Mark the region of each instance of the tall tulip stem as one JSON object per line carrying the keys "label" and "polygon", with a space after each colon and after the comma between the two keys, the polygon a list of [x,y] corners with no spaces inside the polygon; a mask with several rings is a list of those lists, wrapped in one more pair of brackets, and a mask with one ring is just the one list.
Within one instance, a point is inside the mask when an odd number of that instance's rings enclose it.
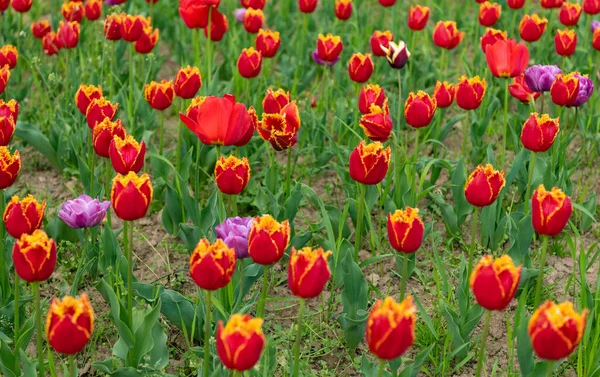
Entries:
{"label": "tall tulip stem", "polygon": [[164,130],[164,111],[160,111],[160,116],[159,114],[160,121],[159,148],[159,154],[162,155],[163,151]]}
{"label": "tall tulip stem", "polygon": [[469,249],[468,270],[468,276],[470,276],[472,269],[474,252],[476,247],[476,236],[477,228],[479,221],[479,215],[480,209],[479,207],[475,207],[473,214],[471,233],[471,244]]}
{"label": "tall tulip stem", "polygon": [[383,377],[384,373],[385,365],[385,360],[381,359],[379,361],[377,377]]}
{"label": "tall tulip stem", "polygon": [[291,182],[292,165],[291,167],[292,159],[292,147],[291,147],[287,149],[287,161],[286,172],[285,191],[285,195],[286,201],[288,197],[289,199]]}
{"label": "tall tulip stem", "polygon": [[527,182],[525,199],[524,206],[524,215],[526,215],[528,211],[529,204],[531,197],[531,188],[534,169],[536,160],[537,154],[536,152],[532,152],[532,155],[529,168],[528,180]]}
{"label": "tall tulip stem", "polygon": [[547,377],[551,377],[552,376],[553,368],[553,361],[549,360],[547,360],[547,371],[546,375]]}
{"label": "tall tulip stem", "polygon": [[402,194],[400,189],[401,173],[401,155],[399,141],[399,134],[392,132],[393,138],[392,145],[395,164],[394,169],[394,176],[395,174],[394,183],[394,201],[397,208],[402,207]]}
{"label": "tall tulip stem", "polygon": [[[109,201],[111,197],[112,178],[113,172],[111,163],[109,159],[105,159],[105,196]],[[112,228],[112,217],[110,207],[107,211],[107,220],[106,224],[110,230]]]}
{"label": "tall tulip stem", "polygon": [[354,259],[358,264],[359,251],[361,246],[362,238],[362,223],[364,215],[364,185],[357,183],[357,197],[356,201],[357,211],[356,227],[355,232],[355,240]]}
{"label": "tall tulip stem", "polygon": [[480,343],[479,352],[478,363],[477,361],[476,377],[480,377],[481,375],[482,369],[485,364],[485,358],[486,354],[485,351],[487,338],[489,330],[490,324],[491,315],[492,311],[487,310],[486,314],[485,323]]}
{"label": "tall tulip stem", "polygon": [[37,344],[38,364],[39,362],[38,371],[38,377],[46,377],[45,372],[45,367],[44,360],[42,324],[41,305],[41,300],[40,293],[39,282],[32,282],[31,285],[32,291],[34,298],[35,313],[36,325],[36,336]]}
{"label": "tall tulip stem", "polygon": [[264,264],[263,269],[263,279],[260,299],[258,303],[257,312],[257,317],[259,318],[263,318],[264,316],[264,312],[265,304],[268,292],[269,281],[268,280],[268,266]]}
{"label": "tall tulip stem", "polygon": [[470,109],[465,112],[464,124],[462,128],[462,137],[461,154],[465,160],[467,160],[466,156],[467,152],[468,138],[468,132],[470,125]]}
{"label": "tall tulip stem", "polygon": [[206,299],[205,328],[204,355],[203,377],[209,377],[210,353],[210,344],[209,346],[211,331],[211,323],[212,301],[212,291],[208,290],[206,295]]}
{"label": "tall tulip stem", "polygon": [[412,186],[413,206],[417,207],[418,196],[416,190],[417,192],[418,171],[417,167],[419,148],[419,129],[415,129],[414,151],[413,152],[413,165],[414,171],[412,179]]}
{"label": "tall tulip stem", "polygon": [[504,107],[503,130],[502,146],[500,158],[500,169],[504,169],[505,162],[506,148],[507,131],[508,125],[508,113],[509,91],[508,87],[509,85],[509,80],[505,79],[505,84]]}
{"label": "tall tulip stem", "polygon": [[129,55],[129,82],[128,105],[128,113],[129,127],[134,128],[134,108],[133,100],[134,82],[134,78],[135,74],[134,69],[133,58],[135,51],[134,43],[130,42]]}
{"label": "tall tulip stem", "polygon": [[549,237],[545,235],[542,235],[542,246],[540,264],[538,276],[537,280],[535,296],[534,303],[534,307],[537,308],[540,302],[542,285],[543,283],[543,275],[546,262],[547,250],[548,243]]}
{"label": "tall tulip stem", "polygon": [[132,295],[133,273],[132,243],[133,229],[133,222],[129,221],[124,221],[124,245],[126,256],[128,262],[127,283],[127,298],[128,320],[128,324],[133,331],[133,299]]}
{"label": "tall tulip stem", "polygon": [[[15,362],[16,370],[20,370],[20,360],[19,362],[20,353],[18,349],[18,342],[20,335],[20,280],[19,276],[15,273],[14,280],[14,299],[13,303],[14,307],[14,331],[15,353]],[[2,237],[2,245],[4,242],[4,237]]]}
{"label": "tall tulip stem", "polygon": [[76,377],[76,365],[74,355],[69,355],[69,376],[72,377]]}
{"label": "tall tulip stem", "polygon": [[212,6],[208,6],[208,22],[206,30],[207,31],[205,56],[206,62],[205,66],[207,67],[206,78],[206,85],[208,90],[211,81],[212,69],[211,64],[212,66],[212,57],[211,34],[212,12]]}
{"label": "tall tulip stem", "polygon": [[402,274],[401,283],[400,296],[400,300],[401,302],[404,298],[406,294],[405,294],[408,277],[408,254],[404,253],[403,254],[403,263]]}
{"label": "tall tulip stem", "polygon": [[303,324],[303,320],[305,305],[305,299],[302,298],[300,301],[300,305],[298,314],[297,331],[296,336],[293,353],[294,355],[294,361],[292,377],[298,377],[299,373],[299,366],[300,346],[300,342],[302,334]]}

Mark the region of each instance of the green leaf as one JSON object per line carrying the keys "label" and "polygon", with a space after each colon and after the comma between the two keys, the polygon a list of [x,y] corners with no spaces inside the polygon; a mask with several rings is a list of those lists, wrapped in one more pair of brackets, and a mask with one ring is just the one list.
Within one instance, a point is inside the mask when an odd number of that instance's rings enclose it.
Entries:
{"label": "green leaf", "polygon": [[31,124],[17,121],[16,129],[14,135],[21,138],[26,142],[31,145],[44,156],[53,167],[60,170],[61,166],[57,158],[56,151],[52,146],[46,136],[35,126]]}
{"label": "green leaf", "polygon": [[127,323],[127,311],[118,299],[110,284],[104,278],[98,282],[96,287],[110,306],[110,311],[112,319],[116,326],[120,337],[124,342],[128,348],[134,347],[134,341],[133,334]]}
{"label": "green leaf", "polygon": [[417,377],[418,374],[422,365],[428,357],[430,352],[435,345],[436,344],[432,344],[424,350],[419,353],[415,358],[412,364],[407,365],[402,371],[398,377]]}

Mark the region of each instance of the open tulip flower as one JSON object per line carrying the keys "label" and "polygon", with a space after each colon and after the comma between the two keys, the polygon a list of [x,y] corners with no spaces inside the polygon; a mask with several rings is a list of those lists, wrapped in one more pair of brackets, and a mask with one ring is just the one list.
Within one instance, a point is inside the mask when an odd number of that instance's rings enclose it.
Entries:
{"label": "open tulip flower", "polygon": [[486,2],[481,3],[479,9],[479,23],[483,26],[489,27],[494,25],[499,19],[501,15],[501,5],[497,3],[491,3],[488,1],[484,1]]}
{"label": "open tulip flower", "polygon": [[511,77],[517,77],[523,73],[529,62],[529,52],[527,47],[523,44],[516,43],[515,39],[509,39],[507,40],[500,40],[491,45],[486,47],[486,60],[491,73],[496,77],[506,78]]}
{"label": "open tulip flower", "polygon": [[0,67],[5,67],[3,66],[8,65],[10,69],[14,69],[16,67],[18,59],[18,51],[16,47],[12,45],[5,45],[0,48]]}
{"label": "open tulip flower", "polygon": [[66,223],[70,227],[76,229],[95,227],[101,223],[110,207],[110,202],[108,201],[101,202],[97,199],[93,199],[87,195],[83,195],[73,200],[69,200],[64,203],[63,204],[57,216]]}
{"label": "open tulip flower", "polygon": [[545,17],[540,17],[536,14],[530,15],[524,15],[519,25],[519,30],[521,38],[525,41],[530,42],[535,42],[539,40],[543,34],[546,28],[548,21]]}
{"label": "open tulip flower", "polygon": [[478,207],[483,207],[491,205],[494,202],[505,185],[504,171],[495,170],[491,164],[484,165],[486,166],[480,165],[469,175],[465,185],[465,195],[468,202],[472,205]]}
{"label": "open tulip flower", "polygon": [[218,238],[222,239],[227,246],[235,250],[236,259],[242,259],[250,257],[248,250],[248,242],[249,234],[254,222],[254,218],[250,217],[240,218],[241,217],[227,218],[224,222],[215,227],[215,232]]}
{"label": "open tulip flower", "polygon": [[561,69],[554,65],[534,65],[525,70],[524,75],[527,86],[532,90],[536,92],[545,92],[550,91],[551,87],[554,82],[557,75],[562,73]]}
{"label": "open tulip flower", "polygon": [[259,360],[265,344],[265,337],[261,328],[263,321],[261,318],[253,318],[249,315],[233,314],[224,327],[222,321],[218,321],[216,338],[218,355],[222,362],[228,369],[242,372],[252,368]]}
{"label": "open tulip flower", "polygon": [[559,118],[553,119],[547,114],[543,114],[541,117],[536,113],[532,113],[522,127],[520,139],[525,148],[534,152],[544,152],[550,149],[554,142],[559,131]]}
{"label": "open tulip flower", "polygon": [[262,139],[269,142],[275,150],[280,151],[290,148],[296,144],[298,131],[301,125],[301,121],[299,116],[299,112],[296,101],[292,101],[283,107],[279,113],[263,113],[261,122],[257,130]]}
{"label": "open tulip flower", "polygon": [[490,46],[501,40],[507,40],[507,32],[491,28],[486,28],[486,31],[482,37],[481,36],[480,42],[482,50],[485,54],[487,46]]}
{"label": "open tulip flower", "polygon": [[430,7],[418,5],[414,6],[411,5],[408,14],[407,19],[407,23],[409,28],[414,31],[419,31],[424,29],[429,19],[430,13]]}
{"label": "open tulip flower", "polygon": [[94,312],[87,295],[84,293],[78,298],[67,296],[61,299],[54,298],[50,306],[46,322],[46,335],[49,343],[56,352],[69,355],[75,354],[83,350],[83,349],[90,339],[94,326]]}
{"label": "open tulip flower", "polygon": [[405,353],[414,342],[416,338],[415,333],[417,309],[414,304],[411,296],[406,297],[402,302],[398,303],[393,298],[388,296],[383,300],[379,299],[372,308],[367,320],[366,329],[366,340],[370,352],[381,360],[393,360]]}
{"label": "open tulip flower", "polygon": [[388,30],[382,32],[376,29],[370,38],[370,43],[372,52],[374,56],[382,57],[386,55],[386,53],[382,48],[388,48],[390,42],[394,40],[394,35]]}
{"label": "open tulip flower", "polygon": [[458,29],[455,21],[439,21],[436,25],[433,34],[433,41],[436,46],[450,50],[453,49],[461,43],[464,37],[464,32],[460,32]]}
{"label": "open tulip flower", "polygon": [[24,234],[31,234],[41,226],[46,206],[46,200],[40,203],[31,195],[29,195],[22,199],[17,196],[13,196],[7,205],[3,215],[3,219],[7,231],[13,238],[18,239]]}

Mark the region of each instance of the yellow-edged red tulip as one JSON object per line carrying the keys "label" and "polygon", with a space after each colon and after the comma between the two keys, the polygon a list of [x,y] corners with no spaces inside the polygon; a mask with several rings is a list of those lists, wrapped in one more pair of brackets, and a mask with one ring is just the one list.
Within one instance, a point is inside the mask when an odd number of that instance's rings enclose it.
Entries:
{"label": "yellow-edged red tulip", "polygon": [[394,37],[390,30],[383,31],[375,30],[370,38],[370,42],[371,48],[373,55],[381,57],[386,55],[385,51],[381,48],[383,47],[387,48],[390,41],[393,41]]}
{"label": "yellow-edged red tulip", "polygon": [[543,8],[549,9],[556,8],[560,8],[564,2],[566,0],[540,0],[540,3]]}
{"label": "yellow-edged red tulip", "polygon": [[288,220],[281,222],[277,222],[271,215],[264,215],[255,218],[248,236],[248,252],[255,263],[263,265],[270,265],[279,261],[283,256],[289,244],[290,238],[290,225]]}
{"label": "yellow-edged red tulip", "polygon": [[50,306],[46,322],[46,334],[48,341],[54,350],[58,353],[72,355],[82,351],[90,339],[94,326],[94,312],[88,298],[87,294],[83,293],[78,299],[70,296],[66,296],[61,300],[54,298]]}
{"label": "yellow-edged red tulip", "polygon": [[350,77],[354,82],[363,83],[369,80],[373,72],[374,68],[373,62],[369,53],[365,54],[358,53],[354,53],[351,57],[348,64],[348,72]]}
{"label": "yellow-edged red tulip", "polygon": [[600,13],[600,0],[584,0],[583,3],[583,11],[588,14],[593,15]]}
{"label": "yellow-edged red tulip", "polygon": [[238,59],[237,63],[237,67],[239,72],[242,77],[247,78],[252,78],[257,77],[261,70],[262,64],[262,56],[260,52],[252,47],[248,48],[244,48],[241,53]]}
{"label": "yellow-edged red tulip", "polygon": [[570,197],[557,187],[553,188],[548,192],[542,183],[533,193],[532,202],[532,221],[534,229],[538,234],[548,236],[556,236],[562,231],[568,222],[572,213],[572,205]]}
{"label": "yellow-edged red tulip", "polygon": [[[16,129],[16,124],[13,117],[9,115],[0,115],[0,146],[7,146],[10,142],[13,136]],[[2,92],[0,89],[0,93]]]}
{"label": "yellow-edged red tulip", "polygon": [[121,34],[121,30],[120,32],[122,22],[122,18],[120,14],[110,14],[105,18],[104,25],[104,35],[107,40],[115,41],[122,39]]}
{"label": "yellow-edged red tulip", "polygon": [[269,29],[264,29],[260,28],[255,40],[255,46],[257,50],[261,53],[263,58],[271,58],[275,56],[281,44],[280,33],[276,31],[272,31]]}
{"label": "yellow-edged red tulip", "polygon": [[266,113],[275,114],[279,114],[284,107],[290,103],[290,93],[280,88],[274,92],[271,88],[268,88],[265,96],[262,102],[263,111]]}
{"label": "yellow-edged red tulip", "polygon": [[149,176],[145,173],[139,177],[135,172],[130,172],[126,175],[118,174],[113,180],[113,184],[111,192],[111,200],[112,206],[117,216],[124,221],[133,221],[144,217],[151,203],[153,194],[153,188]]}
{"label": "yellow-edged red tulip", "polygon": [[96,86],[94,85],[89,85],[81,84],[75,95],[75,102],[78,109],[81,114],[86,115],[89,106],[94,99],[99,99],[103,97],[103,94],[101,85]]}
{"label": "yellow-edged red tulip", "polygon": [[71,1],[63,3],[61,10],[63,17],[66,21],[72,21],[76,22],[81,23],[84,15],[84,7],[82,3],[77,1]]}
{"label": "yellow-edged red tulip", "polygon": [[352,4],[352,0],[335,0],[334,7],[334,11],[336,18],[343,21],[349,19],[351,16],[353,8]]}
{"label": "yellow-edged red tulip", "polygon": [[159,39],[159,29],[153,29],[151,26],[144,28],[142,33],[139,38],[135,42],[134,47],[136,52],[142,54],[148,54],[153,50],[157,43]]}
{"label": "yellow-edged red tulip", "polygon": [[596,28],[593,33],[592,44],[595,50],[600,51],[600,28]]}
{"label": "yellow-edged red tulip", "polygon": [[153,81],[145,86],[144,93],[145,98],[148,103],[153,109],[160,110],[165,110],[171,105],[175,95],[174,89],[172,81],[161,80],[161,83]]}
{"label": "yellow-edged red tulip", "polygon": [[41,21],[32,22],[31,26],[31,30],[33,35],[36,39],[41,39],[52,30],[52,28],[48,20],[39,20]]}
{"label": "yellow-edged red tulip", "polygon": [[[209,6],[206,2],[197,0],[180,0],[179,3],[179,14],[183,21],[186,26],[191,29],[206,28],[208,21]],[[211,12],[215,12],[217,8],[213,8]]]}
{"label": "yellow-edged red tulip", "polygon": [[10,67],[7,65],[5,65],[0,67],[0,94],[2,94],[5,90],[7,86],[9,78],[10,78]]}
{"label": "yellow-edged red tulip", "polygon": [[318,3],[318,0],[298,0],[298,4],[299,10],[303,13],[311,13],[315,10]]}
{"label": "yellow-edged red tulip", "polygon": [[266,7],[267,0],[240,0],[240,4],[245,8],[264,9],[265,5]]}
{"label": "yellow-edged red tulip", "polygon": [[264,23],[265,19],[263,11],[259,9],[248,8],[244,14],[243,24],[245,29],[248,33],[254,34],[258,32],[262,27]]}
{"label": "yellow-edged red tulip", "polygon": [[372,308],[367,320],[366,329],[366,341],[370,352],[374,355],[383,360],[393,360],[405,353],[415,340],[416,315],[417,311],[411,296],[406,297],[402,302],[398,303],[391,297],[387,296],[384,300],[379,299]]}
{"label": "yellow-edged red tulip", "polygon": [[490,27],[494,25],[499,19],[501,15],[501,5],[497,3],[492,3],[488,1],[484,1],[484,2],[480,4],[479,11],[479,23],[483,26]]}
{"label": "yellow-edged red tulip", "polygon": [[570,56],[574,54],[576,49],[577,43],[577,35],[574,30],[568,29],[562,30],[557,30],[554,40],[555,44],[555,48],[558,55],[563,56]]}
{"label": "yellow-edged red tulip", "polygon": [[11,154],[9,150],[4,146],[0,146],[0,189],[5,189],[11,186],[15,181],[20,171],[21,167],[21,162],[20,155],[18,150]]}
{"label": "yellow-edged red tulip", "polygon": [[223,156],[216,162],[214,172],[215,180],[220,191],[225,194],[230,195],[236,195],[241,193],[246,187],[249,181],[251,171],[248,159],[244,157],[240,159],[233,155],[226,157]]}
{"label": "yellow-edged red tulip", "polygon": [[20,13],[24,13],[28,12],[31,8],[32,6],[33,0],[12,0],[12,6],[15,11]]}
{"label": "yellow-edged red tulip", "polygon": [[419,90],[416,94],[414,92],[410,92],[404,104],[404,114],[407,124],[414,128],[420,128],[429,125],[435,113],[437,106],[437,102],[435,98],[431,98],[429,94]]}
{"label": "yellow-edged red tulip", "polygon": [[200,70],[196,67],[192,67],[188,65],[188,66],[184,68],[182,67],[177,73],[174,83],[174,90],[176,95],[181,98],[185,99],[189,99],[194,97],[202,86],[202,80]]}
{"label": "yellow-edged red tulip", "polygon": [[539,40],[543,34],[547,25],[548,21],[545,17],[540,18],[536,13],[532,15],[524,15],[519,25],[519,32],[522,39],[528,42],[534,42]]}
{"label": "yellow-edged red tulip", "polygon": [[411,5],[408,13],[407,22],[409,28],[414,31],[418,31],[424,29],[428,21],[430,14],[430,7],[418,5],[414,6]]}
{"label": "yellow-edged red tulip", "polygon": [[464,37],[464,32],[460,32],[457,27],[456,22],[452,21],[439,21],[436,25],[433,34],[433,41],[436,46],[450,50],[453,49],[461,43]]}
{"label": "yellow-edged red tulip", "polygon": [[320,34],[317,41],[317,53],[320,59],[326,62],[335,62],[339,57],[343,49],[343,44],[341,38],[338,36],[333,36],[330,32],[326,35]]}
{"label": "yellow-edged red tulip", "polygon": [[228,369],[242,372],[252,368],[259,360],[265,344],[265,337],[261,328],[263,321],[261,318],[254,318],[247,314],[243,315],[237,314],[232,314],[224,328],[222,320],[218,322],[217,327],[216,340],[217,352],[221,361]]}
{"label": "yellow-edged red tulip", "polygon": [[507,32],[491,28],[486,28],[486,32],[484,34],[480,39],[480,42],[482,50],[485,54],[487,46],[490,46],[494,44],[498,41],[507,39]]}
{"label": "yellow-edged red tulip", "polygon": [[45,281],[51,276],[54,271],[57,257],[56,250],[56,244],[54,240],[48,237],[44,231],[37,229],[31,234],[23,233],[21,237],[14,243],[12,255],[15,271],[20,278],[30,283]]}
{"label": "yellow-edged red tulip", "polygon": [[575,102],[579,93],[580,82],[577,73],[570,73],[568,74],[557,74],[553,83],[550,89],[551,98],[553,103],[559,106],[568,106]]}
{"label": "yellow-edged red tulip", "polygon": [[76,22],[67,21],[67,22],[60,21],[58,30],[56,36],[60,48],[73,49],[78,45],[80,32],[80,23]]}
{"label": "yellow-edged red tulip", "polygon": [[93,148],[98,155],[105,158],[109,158],[109,149],[114,137],[125,138],[126,133],[121,121],[118,119],[113,122],[109,118],[105,118],[102,122],[97,123],[95,127],[93,128],[92,137]]}
{"label": "yellow-edged red tulip", "polygon": [[192,254],[190,260],[190,275],[196,284],[202,289],[212,291],[225,287],[230,281],[236,266],[236,257],[234,249],[228,247],[222,239],[218,239],[212,244],[204,237],[197,245]]}
{"label": "yellow-edged red tulip", "polygon": [[459,107],[465,110],[473,110],[479,107],[484,97],[487,86],[486,78],[482,79],[478,76],[472,78],[468,78],[463,75],[456,86],[456,102]]}
{"label": "yellow-edged red tulip", "polygon": [[86,0],[84,8],[84,13],[86,18],[90,21],[95,21],[99,19],[101,17],[102,13],[102,7],[103,3],[102,0]]}
{"label": "yellow-edged red tulip", "polygon": [[330,251],[324,252],[323,248],[315,248],[307,247],[297,250],[293,246],[290,255],[288,270],[288,284],[293,295],[305,299],[313,298],[321,294],[331,275],[327,259],[333,253]]}
{"label": "yellow-edged red tulip", "polygon": [[543,114],[541,117],[536,113],[532,113],[528,119],[523,125],[520,138],[525,148],[534,152],[544,152],[550,149],[554,142],[559,131],[559,118],[553,119],[547,114]]}
{"label": "yellow-edged red tulip", "polygon": [[578,22],[582,12],[582,8],[578,3],[565,2],[561,7],[559,14],[559,20],[563,25],[568,26],[575,26]]}
{"label": "yellow-edged red tulip", "polygon": [[506,255],[496,259],[489,255],[486,255],[477,263],[470,276],[470,286],[479,305],[488,310],[504,310],[509,304],[514,297],[520,282],[522,266],[516,268],[510,256]]}
{"label": "yellow-edged red tulip", "polygon": [[388,239],[393,249],[399,252],[408,254],[416,252],[420,247],[422,243],[424,232],[424,225],[419,215],[419,210],[411,207],[406,207],[404,210],[400,209],[388,214],[387,223]]}
{"label": "yellow-edged red tulip", "polygon": [[47,56],[52,56],[58,54],[61,47],[58,38],[57,34],[55,32],[51,31],[44,36],[42,40],[43,53]]}
{"label": "yellow-edged red tulip", "polygon": [[349,171],[350,177],[355,181],[367,185],[375,185],[381,182],[385,177],[387,173],[391,156],[391,147],[384,148],[383,144],[379,142],[375,142],[367,144],[362,140],[350,154],[349,161]]}
{"label": "yellow-edged red tulip", "polygon": [[31,194],[22,199],[15,195],[11,199],[7,205],[3,215],[3,219],[7,231],[13,238],[18,239],[24,234],[31,234],[36,230],[40,228],[43,220],[46,206],[46,201],[39,203]]}
{"label": "yellow-edged red tulip", "polygon": [[359,111],[363,114],[368,114],[370,111],[371,105],[375,105],[379,107],[383,107],[386,100],[385,90],[376,84],[367,84],[362,86],[360,92],[358,102]]}
{"label": "yellow-edged red tulip", "polygon": [[525,2],[525,0],[507,0],[507,3],[508,7],[515,10],[520,9],[524,6]]}
{"label": "yellow-edged red tulip", "polygon": [[134,42],[138,40],[141,36],[143,32],[146,27],[150,26],[150,20],[142,16],[136,15],[121,14],[120,32],[121,38],[128,42]]}
{"label": "yellow-edged red tulip", "polygon": [[92,100],[88,106],[86,113],[86,118],[88,126],[93,129],[97,123],[102,122],[106,118],[112,120],[115,116],[118,109],[118,103],[114,104],[114,105],[109,101],[103,97]]}
{"label": "yellow-edged red tulip", "polygon": [[10,69],[15,68],[18,60],[18,51],[16,47],[12,45],[5,45],[0,48],[0,67],[8,65]]}
{"label": "yellow-edged red tulip", "polygon": [[469,175],[464,188],[466,200],[472,205],[478,207],[483,207],[491,205],[497,198],[500,192],[505,185],[504,171],[495,170],[491,164],[487,164],[485,166],[480,165]]}
{"label": "yellow-edged red tulip", "polygon": [[433,95],[436,101],[437,107],[442,108],[446,108],[452,105],[454,100],[455,92],[455,85],[451,84],[446,81],[441,82],[436,80],[436,85],[434,89],[434,93]]}
{"label": "yellow-edged red tulip", "polygon": [[262,119],[258,128],[258,132],[262,139],[269,142],[275,150],[280,151],[292,147],[297,141],[297,134],[301,125],[301,121],[299,116],[299,112],[296,101],[292,101],[283,107],[279,113],[270,114],[266,113],[262,113]]}
{"label": "yellow-edged red tulip", "polygon": [[363,115],[360,120],[360,127],[364,130],[367,137],[373,141],[382,142],[387,141],[390,137],[393,126],[392,119],[389,110],[387,97],[382,106],[377,106],[376,104],[372,104],[369,109],[369,112]]}
{"label": "yellow-edged red tulip", "polygon": [[127,135],[124,139],[115,134],[109,148],[109,157],[114,170],[119,174],[125,175],[131,172],[138,173],[143,167],[146,148],[145,142],[138,143],[132,135]]}

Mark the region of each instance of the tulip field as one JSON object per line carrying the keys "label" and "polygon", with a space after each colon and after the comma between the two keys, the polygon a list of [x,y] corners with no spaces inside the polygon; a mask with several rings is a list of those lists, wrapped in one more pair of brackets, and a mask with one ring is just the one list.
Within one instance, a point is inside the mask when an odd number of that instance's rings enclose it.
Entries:
{"label": "tulip field", "polygon": [[600,96],[594,87],[600,84],[600,0],[0,0],[0,375],[8,377],[141,376],[340,377],[600,377],[600,168]]}

